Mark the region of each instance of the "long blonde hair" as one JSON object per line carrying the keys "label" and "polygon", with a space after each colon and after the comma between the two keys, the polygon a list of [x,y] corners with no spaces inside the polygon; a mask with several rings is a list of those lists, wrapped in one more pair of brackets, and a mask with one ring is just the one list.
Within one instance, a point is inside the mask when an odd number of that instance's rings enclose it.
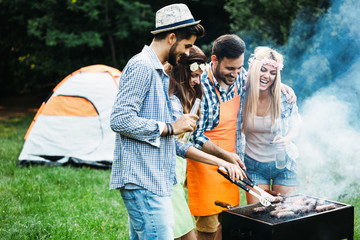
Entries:
{"label": "long blonde hair", "polygon": [[[254,52],[251,56],[249,62],[248,78],[246,83],[246,87],[247,91],[245,99],[245,104],[243,108],[242,127],[242,132],[246,134],[247,127],[247,123],[249,118],[249,114],[251,114],[252,123],[254,127],[254,121],[257,111],[257,107],[259,99],[260,71],[264,60],[266,61],[270,59],[275,61],[278,64],[282,66],[283,62],[283,56],[275,50],[268,47],[257,47]],[[270,87],[270,108],[271,124],[272,132],[276,119],[280,118],[281,104],[281,92],[280,88],[281,82],[281,78],[280,67],[277,67],[277,72],[275,80]]]}

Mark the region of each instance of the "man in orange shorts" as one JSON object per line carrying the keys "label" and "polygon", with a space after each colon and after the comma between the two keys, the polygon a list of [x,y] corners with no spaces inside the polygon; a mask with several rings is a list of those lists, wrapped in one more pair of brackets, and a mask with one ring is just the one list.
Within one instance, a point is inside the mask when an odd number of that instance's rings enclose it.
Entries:
{"label": "man in orange shorts", "polygon": [[[193,138],[196,147],[206,152],[233,163],[238,163],[242,168],[244,165],[235,151],[236,132],[236,122],[240,107],[240,97],[243,89],[246,72],[243,68],[244,62],[245,43],[241,38],[236,35],[223,35],[216,39],[213,45],[210,67],[206,73],[202,75],[202,81],[204,93],[201,105],[201,115],[197,129],[194,133]],[[221,233],[218,229],[218,214],[224,209],[214,204],[215,200],[223,201],[235,206],[240,203],[239,188],[217,173],[217,167],[189,160],[187,172],[187,178],[189,201],[189,205],[191,212],[195,217],[198,239],[213,239],[218,231],[221,237]]]}

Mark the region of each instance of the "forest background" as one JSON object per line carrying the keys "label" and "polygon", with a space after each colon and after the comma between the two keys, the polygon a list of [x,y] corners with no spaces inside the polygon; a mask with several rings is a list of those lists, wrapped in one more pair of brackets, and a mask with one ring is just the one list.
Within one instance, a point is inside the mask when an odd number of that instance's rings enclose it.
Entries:
{"label": "forest background", "polygon": [[[285,59],[281,80],[294,89],[298,99],[297,104],[304,123],[296,140],[300,155],[298,161],[299,175],[302,180],[299,186],[303,192],[337,198],[342,195],[359,196],[358,186],[360,176],[360,149],[357,143],[360,138],[360,29],[357,24],[360,13],[360,0],[216,0],[210,1],[184,0],[191,10],[195,19],[200,19],[207,32],[206,36],[196,42],[210,58],[212,42],[219,36],[226,33],[234,33],[243,38],[247,46],[245,57],[245,69],[250,54],[256,46],[265,45],[275,48],[284,55]],[[141,0],[56,0],[38,1],[16,0],[0,0],[0,50],[0,110],[4,109],[1,104],[14,97],[44,93],[44,101],[52,88],[65,77],[79,68],[94,64],[104,64],[122,70],[130,57],[139,52],[145,44],[150,44],[152,37],[150,31],[154,29],[155,12],[163,6],[178,1]]]}
{"label": "forest background", "polygon": [[[297,104],[304,123],[296,140],[300,155],[298,161],[299,175],[302,180],[299,191],[336,198],[343,195],[360,195],[358,189],[351,191],[360,181],[360,151],[357,143],[360,138],[360,29],[357,24],[360,13],[360,1],[356,0],[216,0],[210,1],[184,0],[191,10],[195,19],[200,19],[207,32],[206,36],[196,42],[210,58],[212,42],[221,34],[234,33],[243,38],[247,46],[245,57],[245,69],[250,55],[256,46],[265,45],[275,48],[284,55],[284,67],[281,77],[282,81],[294,89],[298,99]],[[3,103],[13,104],[9,99],[18,99],[23,106],[28,100],[22,100],[21,95],[37,95],[43,98],[37,105],[38,107],[59,81],[79,68],[94,64],[104,64],[122,70],[129,59],[143,48],[144,44],[150,44],[152,37],[150,31],[154,29],[155,12],[163,6],[178,1],[140,0],[56,0],[38,1],[16,0],[0,0],[0,31],[0,51],[2,59],[0,63],[0,112],[6,108],[2,107]]]}
{"label": "forest background", "polygon": [[[67,75],[82,67],[94,64],[104,64],[122,70],[130,57],[139,52],[145,44],[150,44],[152,37],[150,31],[154,29],[155,12],[163,6],[177,1],[143,0],[67,0],[59,1],[55,0],[39,1],[15,0],[0,0],[0,18],[2,23],[0,27],[0,52],[2,59],[0,63],[0,92],[1,96],[29,93],[47,88],[47,93]],[[206,36],[196,42],[210,57],[211,51],[211,44],[219,35],[227,33],[235,33],[244,39],[247,45],[247,55],[258,45],[282,46],[288,43],[294,21],[298,18],[307,23],[314,23],[327,11],[331,4],[329,0],[226,0],[203,1],[197,0],[186,0],[182,2],[188,5],[196,19],[200,19],[207,32]],[[301,39],[309,39],[315,34],[314,25],[301,34]],[[307,47],[300,44],[294,52],[300,53]]]}

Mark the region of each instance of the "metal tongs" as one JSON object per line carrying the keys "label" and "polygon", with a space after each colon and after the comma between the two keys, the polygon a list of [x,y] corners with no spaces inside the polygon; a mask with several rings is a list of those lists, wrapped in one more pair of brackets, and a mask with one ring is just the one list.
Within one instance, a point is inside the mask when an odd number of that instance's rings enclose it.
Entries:
{"label": "metal tongs", "polygon": [[261,196],[265,198],[267,200],[271,202],[273,202],[277,199],[275,197],[264,190],[257,186],[255,182],[250,178],[248,176],[245,171],[245,173],[247,178],[242,178],[244,179],[240,181],[244,182],[247,185],[253,188],[259,192]]}
{"label": "metal tongs", "polygon": [[276,200],[275,199],[275,197],[274,197],[260,188],[251,180],[245,179],[245,178],[242,180],[241,181],[259,191],[261,195],[258,194],[237,180],[232,180],[229,176],[228,171],[223,167],[219,167],[217,170],[218,172],[231,182],[235,184],[247,192],[259,199],[260,203],[264,206],[270,206],[272,201]]}

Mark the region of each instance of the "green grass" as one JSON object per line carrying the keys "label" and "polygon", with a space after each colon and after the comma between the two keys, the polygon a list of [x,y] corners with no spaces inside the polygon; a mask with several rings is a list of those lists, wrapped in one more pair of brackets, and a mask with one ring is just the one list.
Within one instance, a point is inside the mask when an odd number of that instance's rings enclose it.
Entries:
{"label": "green grass", "polygon": [[[34,116],[28,115],[24,117],[12,118],[0,121],[0,239],[128,239],[127,213],[118,191],[109,189],[110,171],[87,168],[37,166],[23,167],[17,165],[17,159],[23,144],[23,137]],[[356,198],[333,199],[341,202],[350,204],[355,207],[355,232],[354,239],[360,239],[360,214],[358,210],[360,206],[360,190]],[[241,191],[241,205],[245,205],[246,201],[244,191]]]}
{"label": "green grass", "polygon": [[21,117],[0,121],[0,229],[0,239],[128,239],[127,213],[118,191],[109,189],[110,170],[99,170],[87,168],[35,166],[23,167],[17,165],[17,158],[21,150],[24,136],[29,125],[32,120],[32,116]]}

